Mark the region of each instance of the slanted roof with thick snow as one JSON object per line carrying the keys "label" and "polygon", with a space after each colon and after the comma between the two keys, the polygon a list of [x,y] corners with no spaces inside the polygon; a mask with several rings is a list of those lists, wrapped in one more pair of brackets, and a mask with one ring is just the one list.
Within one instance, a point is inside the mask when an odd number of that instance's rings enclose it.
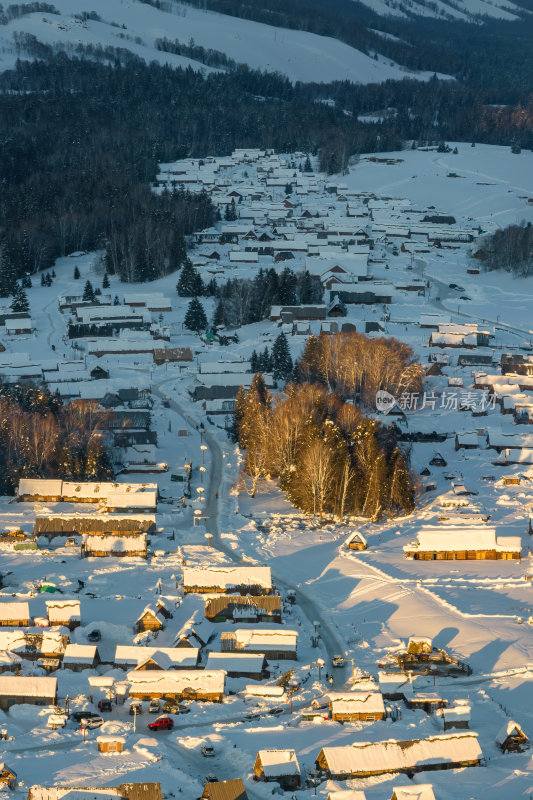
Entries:
{"label": "slanted roof with thick snow", "polygon": [[271,777],[297,775],[301,774],[297,758],[294,750],[259,750],[258,755],[266,778]]}
{"label": "slanted roof with thick snow", "polygon": [[30,620],[29,606],[27,602],[0,602],[0,621],[5,622],[24,620]]}
{"label": "slanted roof with thick snow", "polygon": [[48,618],[51,624],[61,624],[65,621],[81,621],[81,615],[80,600],[50,600],[46,602]]}
{"label": "slanted roof with thick snow", "polygon": [[298,632],[293,630],[258,629],[254,628],[248,629],[235,629],[234,633],[238,644],[246,648],[251,649],[266,648],[264,649],[274,648],[277,650],[283,650],[292,651],[296,649],[298,637]]}
{"label": "slanted roof with thick snow", "polygon": [[368,742],[357,742],[347,746],[323,748],[328,770],[334,775],[394,772],[410,769],[414,767],[428,767],[434,765],[458,764],[466,762],[479,761],[482,757],[482,752],[477,739],[477,734],[472,732],[438,735],[424,739],[403,741],[391,740],[372,743]]}
{"label": "slanted roof with thick snow", "polygon": [[333,714],[385,714],[385,709],[381,692],[360,692],[337,693],[330,694],[331,710]]}
{"label": "slanted roof with thick snow", "polygon": [[136,693],[142,692],[148,695],[152,692],[161,693],[179,693],[189,688],[198,692],[212,694],[223,693],[226,673],[221,670],[184,670],[180,671],[145,670],[141,671],[131,671],[127,673],[127,680],[131,683],[130,690]]}
{"label": "slanted roof with thick snow", "polygon": [[86,534],[82,534],[82,545],[86,551],[93,552],[118,553],[131,553],[146,552],[146,533],[141,533],[131,536],[94,535]]}
{"label": "slanted roof with thick snow", "polygon": [[66,666],[70,663],[77,664],[84,664],[91,665],[94,661],[97,653],[97,649],[96,645],[67,644],[64,655],[63,662]]}
{"label": "slanted roof with thick snow", "polygon": [[513,720],[508,720],[499,730],[495,740],[498,745],[503,745],[509,736],[526,736],[522,728],[518,723]]}
{"label": "slanted roof with thick snow", "polygon": [[403,787],[393,787],[393,797],[397,800],[436,800],[433,789],[432,784],[420,784],[416,785]]}
{"label": "slanted roof with thick snow", "polygon": [[55,698],[57,690],[57,679],[53,677],[29,676],[10,676],[0,675],[0,696],[19,697]]}
{"label": "slanted roof with thick snow", "polygon": [[183,567],[183,579],[184,587],[195,587],[204,588],[215,587],[225,589],[240,586],[259,586],[266,589],[272,589],[271,567],[237,566],[228,565],[226,566],[188,567]]}
{"label": "slanted roof with thick snow", "polygon": [[418,543],[404,546],[404,551],[411,551],[428,552],[494,550],[498,552],[521,552],[521,537],[497,537],[495,528],[479,527],[451,527],[442,526],[433,528],[428,526],[421,529],[418,533]]}
{"label": "slanted roof with thick snow", "polygon": [[160,655],[164,655],[173,667],[195,667],[198,659],[198,648],[188,647],[180,647],[176,648],[166,647],[149,647],[130,645],[117,645],[115,650],[114,663],[121,666],[133,667],[137,666],[150,658],[154,658],[159,663],[158,659]]}
{"label": "slanted roof with thick snow", "polygon": [[209,670],[223,670],[229,673],[237,672],[253,674],[261,673],[265,659],[264,654],[230,653],[221,653],[211,652],[208,656],[207,662],[205,668]]}

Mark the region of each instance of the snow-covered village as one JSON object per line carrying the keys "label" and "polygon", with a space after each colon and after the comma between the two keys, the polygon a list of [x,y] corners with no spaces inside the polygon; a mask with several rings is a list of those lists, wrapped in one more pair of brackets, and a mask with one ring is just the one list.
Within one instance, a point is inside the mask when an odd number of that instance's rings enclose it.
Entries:
{"label": "snow-covered village", "polygon": [[214,224],[189,238],[186,261],[178,272],[146,283],[123,284],[102,252],[75,252],[56,261],[53,270],[24,279],[13,297],[0,300],[0,409],[6,457],[0,502],[0,782],[7,795],[40,800],[79,798],[259,800],[276,794],[332,800],[435,800],[530,797],[533,787],[530,741],[533,736],[533,630],[531,549],[533,482],[533,357],[531,313],[533,279],[485,269],[488,238],[500,227],[533,218],[533,154],[514,155],[509,148],[461,144],[360,157],[342,177],[322,175],[313,155],[253,149],[160,165],[154,193],[185,189],[208,194],[216,213]]}

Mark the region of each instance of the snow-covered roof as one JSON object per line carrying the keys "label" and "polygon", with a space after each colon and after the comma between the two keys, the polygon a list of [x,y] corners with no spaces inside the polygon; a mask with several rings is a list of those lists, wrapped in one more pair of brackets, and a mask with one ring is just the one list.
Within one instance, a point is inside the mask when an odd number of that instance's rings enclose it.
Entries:
{"label": "snow-covered roof", "polygon": [[443,709],[442,714],[446,721],[469,721],[471,717],[471,707],[466,704],[464,705],[458,705],[452,706],[448,708]]}
{"label": "snow-covered roof", "polygon": [[81,615],[80,600],[50,600],[46,602],[48,618],[51,624],[60,624],[64,621],[81,621]]}
{"label": "snow-covered roof", "polygon": [[162,654],[168,659],[171,665],[182,667],[195,667],[198,659],[198,648],[188,647],[180,647],[176,648],[166,647],[149,647],[130,645],[117,645],[115,650],[114,663],[118,665],[131,666],[137,666],[150,658],[154,658],[159,664],[159,658]]}
{"label": "snow-covered roof", "polygon": [[395,772],[415,767],[476,761],[482,758],[482,752],[477,739],[477,734],[472,732],[437,735],[428,738],[403,741],[391,740],[376,742],[356,742],[349,746],[329,747],[322,748],[327,762],[328,770],[333,774],[346,774]]}
{"label": "snow-covered roof", "polygon": [[222,653],[210,652],[206,664],[206,669],[216,670],[218,669],[226,671],[228,673],[234,672],[251,673],[261,673],[265,657],[261,654],[235,653]]}
{"label": "snow-covered roof", "polygon": [[170,671],[158,670],[144,670],[142,671],[131,671],[127,673],[127,680],[131,683],[130,690],[136,693],[143,692],[147,694],[152,692],[163,693],[178,693],[190,688],[198,692],[214,694],[223,693],[226,673],[221,670],[174,670]]}
{"label": "snow-covered roof", "polygon": [[437,551],[488,550],[494,550],[498,552],[521,552],[521,537],[496,537],[496,528],[480,527],[453,527],[441,526],[432,528],[428,526],[421,529],[418,533],[418,543],[404,546],[404,551],[418,551],[433,552]]}
{"label": "snow-covered roof", "polygon": [[363,790],[345,789],[347,790],[343,790],[333,791],[329,792],[327,796],[327,800],[366,800],[366,796]]}
{"label": "snow-covered roof", "polygon": [[435,800],[432,784],[419,784],[417,785],[402,787],[393,787],[393,797],[397,800]]}
{"label": "snow-covered roof", "polygon": [[87,534],[82,534],[82,546],[88,551],[93,552],[120,553],[118,552],[134,553],[146,551],[146,533],[142,533],[132,536],[95,535]]}
{"label": "snow-covered roof", "polygon": [[61,496],[62,480],[44,479],[20,479],[17,491],[17,496],[30,495],[53,496]]}
{"label": "snow-covered roof", "polygon": [[255,696],[278,698],[283,697],[285,693],[283,687],[277,686],[262,685],[260,684],[256,685],[254,684],[245,686],[245,694]]}
{"label": "snow-covered roof", "polygon": [[259,750],[258,754],[265,776],[270,777],[297,775],[301,774],[297,758],[294,750]]}
{"label": "snow-covered roof", "polygon": [[522,728],[518,723],[513,720],[508,720],[500,729],[495,739],[496,743],[500,745],[504,744],[508,737],[516,735],[522,736],[526,736]]}
{"label": "snow-covered roof", "polygon": [[229,565],[225,566],[183,567],[183,583],[185,587],[199,587],[208,588],[214,586],[225,589],[238,586],[260,586],[266,589],[272,589],[271,567],[238,566]]}
{"label": "snow-covered roof", "polygon": [[0,602],[0,620],[4,622],[24,620],[30,620],[29,606],[27,602]]}
{"label": "snow-covered roof", "polygon": [[249,649],[256,649],[264,647],[265,649],[274,648],[278,650],[292,650],[296,649],[298,637],[298,632],[293,630],[258,629],[256,628],[242,629],[240,628],[233,631],[237,642],[242,646]]}
{"label": "snow-covered roof", "polygon": [[385,714],[385,709],[381,692],[360,692],[330,694],[331,708],[333,714],[349,714],[356,713]]}
{"label": "snow-covered roof", "polygon": [[64,664],[74,663],[79,664],[83,663],[92,664],[96,656],[97,649],[96,645],[68,644],[66,647],[63,660]]}
{"label": "snow-covered roof", "polygon": [[119,735],[108,734],[104,734],[96,737],[96,741],[99,743],[113,743],[120,742],[125,745],[127,738]]}
{"label": "snow-covered roof", "polygon": [[57,690],[57,679],[53,677],[27,676],[12,676],[0,675],[0,697],[5,696],[11,697],[20,696],[24,697],[55,698]]}
{"label": "snow-covered roof", "polygon": [[363,545],[367,545],[367,540],[360,531],[353,531],[347,538],[344,544],[349,545],[353,540],[360,541]]}

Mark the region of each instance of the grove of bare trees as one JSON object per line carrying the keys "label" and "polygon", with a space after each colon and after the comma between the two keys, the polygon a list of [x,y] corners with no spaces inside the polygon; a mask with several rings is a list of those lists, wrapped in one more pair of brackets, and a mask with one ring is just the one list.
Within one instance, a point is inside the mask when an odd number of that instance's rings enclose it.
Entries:
{"label": "grove of bare trees", "polygon": [[413,481],[405,456],[398,446],[393,428],[385,428],[372,419],[366,417],[351,403],[344,402],[339,394],[330,392],[325,384],[313,383],[287,384],[284,393],[272,398],[266,387],[261,373],[256,373],[248,392],[240,388],[236,403],[233,433],[235,439],[244,450],[244,483],[249,494],[254,496],[260,479],[276,479],[291,501],[305,512],[320,516],[331,514],[342,519],[345,515],[357,515],[375,519],[388,515],[409,514],[414,508]]}

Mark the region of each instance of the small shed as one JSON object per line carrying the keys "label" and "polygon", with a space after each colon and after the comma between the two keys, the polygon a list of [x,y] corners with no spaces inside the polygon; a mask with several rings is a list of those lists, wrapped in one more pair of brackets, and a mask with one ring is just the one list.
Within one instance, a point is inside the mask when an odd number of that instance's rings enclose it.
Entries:
{"label": "small shed", "polygon": [[206,669],[211,670],[224,670],[229,678],[239,678],[243,677],[258,680],[268,677],[267,664],[264,654],[230,653],[222,653],[210,652],[206,664]]}
{"label": "small shed", "polygon": [[163,622],[154,609],[148,606],[143,611],[136,621],[135,628],[137,632],[148,631],[160,631],[163,627]]}
{"label": "small shed", "polygon": [[347,549],[356,550],[365,550],[367,547],[367,541],[363,535],[360,531],[353,531],[347,538],[345,542]]}
{"label": "small shed", "polygon": [[111,734],[106,735],[99,735],[96,740],[98,747],[98,751],[102,753],[120,753],[123,751],[123,747],[126,742],[126,738],[122,736]]}
{"label": "small shed", "polygon": [[527,736],[520,725],[513,720],[510,720],[503,725],[496,737],[496,742],[500,748],[504,753],[509,752],[522,752],[529,744],[529,740]]}
{"label": "small shed", "polygon": [[0,762],[0,785],[4,785],[11,789],[15,788],[17,780],[17,774],[4,762]]}
{"label": "small shed", "polygon": [[260,750],[257,755],[254,767],[254,779],[268,782],[277,781],[284,790],[294,790],[300,786],[300,767],[294,750]]}
{"label": "small shed", "polygon": [[468,729],[469,727],[471,716],[471,707],[467,704],[458,704],[449,708],[445,708],[441,711],[442,715],[444,731],[455,729]]}

